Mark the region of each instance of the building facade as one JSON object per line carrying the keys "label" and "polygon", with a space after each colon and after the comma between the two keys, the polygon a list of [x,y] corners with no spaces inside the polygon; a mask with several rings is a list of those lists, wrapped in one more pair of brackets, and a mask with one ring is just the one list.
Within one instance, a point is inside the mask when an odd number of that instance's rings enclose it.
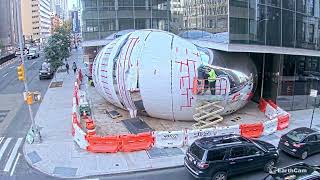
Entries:
{"label": "building facade", "polygon": [[319,103],[320,99],[309,97],[311,88],[320,90],[320,2],[316,0],[82,0],[82,17],[83,25],[82,30],[84,41],[103,39],[115,32],[127,29],[138,29],[151,28],[169,31],[188,39],[198,45],[230,53],[241,52],[250,56],[258,69],[258,77],[257,88],[253,99],[257,101],[262,97],[274,100],[282,107],[287,110],[293,110],[310,108],[315,103]]}
{"label": "building facade", "polygon": [[26,42],[34,42],[41,43],[45,42],[50,35],[51,31],[51,17],[50,0],[24,0],[21,5],[22,25],[23,34]]}
{"label": "building facade", "polygon": [[64,22],[65,21],[69,19],[69,13],[67,0],[51,0],[51,1],[50,5],[53,13],[58,15],[60,19],[61,18]]}
{"label": "building facade", "polygon": [[[5,49],[5,51],[11,51],[15,47],[18,45],[18,37],[17,20],[15,15],[17,11],[17,7],[16,1],[14,1],[0,0],[0,10],[1,8],[0,15],[0,40]],[[4,52],[1,53],[4,54]]]}

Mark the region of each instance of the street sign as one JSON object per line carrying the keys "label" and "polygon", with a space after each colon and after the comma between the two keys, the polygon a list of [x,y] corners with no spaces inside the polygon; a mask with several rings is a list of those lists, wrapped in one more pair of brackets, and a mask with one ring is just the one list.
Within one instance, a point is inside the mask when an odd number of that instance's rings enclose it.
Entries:
{"label": "street sign", "polygon": [[311,89],[310,92],[310,96],[313,97],[317,97],[317,95],[318,91],[314,89]]}

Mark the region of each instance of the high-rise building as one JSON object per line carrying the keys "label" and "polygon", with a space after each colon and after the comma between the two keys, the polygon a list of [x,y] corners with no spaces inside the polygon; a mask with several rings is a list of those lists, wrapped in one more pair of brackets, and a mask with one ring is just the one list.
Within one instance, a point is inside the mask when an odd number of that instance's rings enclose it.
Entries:
{"label": "high-rise building", "polygon": [[69,19],[69,15],[68,6],[67,0],[51,0],[51,5],[52,11],[53,13],[58,15],[63,21],[65,21]]}
{"label": "high-rise building", "polygon": [[251,57],[258,69],[258,78],[257,89],[253,99],[257,101],[261,96],[275,101],[286,110],[293,110],[309,108],[315,103],[319,104],[319,98],[314,98],[309,96],[311,89],[316,89],[320,91],[320,0],[315,0],[81,0],[82,12],[82,33],[84,41],[85,53],[89,55],[89,58],[93,58],[95,53],[107,42],[105,38],[110,35],[121,30],[150,28],[170,31],[187,39],[197,45],[217,50],[222,53],[231,54],[235,52],[245,54]]}
{"label": "high-rise building", "polygon": [[48,37],[50,36],[51,30],[51,19],[50,15],[51,13],[50,4],[50,0],[23,0],[21,5],[22,23],[22,28],[24,37],[26,42],[36,42],[40,43],[45,42]]}
{"label": "high-rise building", "polygon": [[17,6],[16,1],[12,0],[8,1],[9,0],[0,0],[0,10],[1,8],[0,15],[0,40],[3,45],[4,45],[6,50],[9,50],[18,45],[18,38],[17,19],[16,13],[17,9]]}

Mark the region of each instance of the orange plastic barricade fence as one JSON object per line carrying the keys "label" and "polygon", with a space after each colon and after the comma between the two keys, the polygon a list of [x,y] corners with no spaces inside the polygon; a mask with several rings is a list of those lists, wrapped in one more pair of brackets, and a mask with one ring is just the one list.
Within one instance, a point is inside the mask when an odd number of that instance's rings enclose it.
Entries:
{"label": "orange plastic barricade fence", "polygon": [[96,129],[94,128],[95,129],[87,130],[87,133],[86,134],[90,136],[95,135],[96,135]]}
{"label": "orange plastic barricade fence", "polygon": [[273,108],[277,109],[278,106],[271,100],[268,100],[268,102]]}
{"label": "orange plastic barricade fence", "polygon": [[257,138],[261,136],[263,132],[264,126],[263,128],[263,123],[256,123],[252,124],[241,124],[240,127],[240,131],[242,136],[249,138]]}
{"label": "orange plastic barricade fence", "polygon": [[125,135],[121,135],[120,138],[121,144],[120,151],[125,152],[129,152],[143,150],[147,150],[151,148],[154,142],[154,138],[153,138],[151,133],[140,133],[136,135],[131,134]]}
{"label": "orange plastic barricade fence", "polygon": [[261,112],[265,112],[266,111],[267,101],[266,101],[262,98],[260,98],[259,104],[259,108]]}
{"label": "orange plastic barricade fence", "polygon": [[278,123],[277,130],[282,130],[288,127],[289,125],[289,121],[290,115],[288,114],[284,114],[286,115],[282,115],[278,116]]}
{"label": "orange plastic barricade fence", "polygon": [[120,141],[119,136],[108,136],[104,137],[93,135],[94,136],[86,135],[86,139],[88,142],[87,150],[91,152],[100,153],[114,153],[118,152],[120,145]]}

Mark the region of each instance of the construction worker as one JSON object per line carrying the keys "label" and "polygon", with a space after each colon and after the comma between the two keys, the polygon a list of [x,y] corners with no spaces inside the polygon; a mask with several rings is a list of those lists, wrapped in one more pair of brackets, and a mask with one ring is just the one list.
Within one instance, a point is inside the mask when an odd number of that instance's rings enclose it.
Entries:
{"label": "construction worker", "polygon": [[208,74],[209,75],[208,79],[209,83],[209,85],[211,92],[212,95],[215,95],[215,86],[216,78],[216,74],[213,68],[212,67]]}

